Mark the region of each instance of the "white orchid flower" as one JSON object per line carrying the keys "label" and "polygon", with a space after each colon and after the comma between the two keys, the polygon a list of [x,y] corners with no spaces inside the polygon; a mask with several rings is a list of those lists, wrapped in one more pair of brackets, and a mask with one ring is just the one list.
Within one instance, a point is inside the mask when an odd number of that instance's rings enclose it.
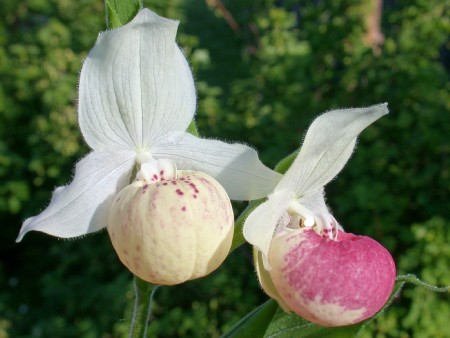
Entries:
{"label": "white orchid flower", "polygon": [[40,231],[63,238],[77,237],[106,227],[111,202],[115,194],[129,184],[133,166],[157,160],[156,168],[196,170],[209,174],[223,185],[232,200],[249,200],[264,197],[275,186],[281,176],[266,167],[259,161],[256,151],[247,146],[197,138],[185,132],[193,118],[196,105],[196,96],[193,78],[188,63],[175,42],[178,22],[160,17],[147,9],[142,9],[131,22],[120,28],[102,33],[84,63],[80,76],[78,117],[81,131],[87,143],[93,150],[76,165],[75,176],[70,185],[56,189],[48,207],[38,215],[25,220],[18,237],[18,242],[31,230]]}
{"label": "white orchid flower", "polygon": [[325,203],[323,191],[324,186],[329,182],[341,171],[353,152],[358,134],[369,125],[382,116],[388,113],[387,103],[366,108],[346,109],[330,111],[316,118],[308,130],[299,154],[292,165],[269,196],[267,201],[258,206],[249,216],[244,225],[244,237],[261,251],[266,269],[270,268],[268,261],[269,250],[274,234],[294,230],[300,226],[314,228],[316,232],[329,238],[335,239],[339,225],[329,211]]}

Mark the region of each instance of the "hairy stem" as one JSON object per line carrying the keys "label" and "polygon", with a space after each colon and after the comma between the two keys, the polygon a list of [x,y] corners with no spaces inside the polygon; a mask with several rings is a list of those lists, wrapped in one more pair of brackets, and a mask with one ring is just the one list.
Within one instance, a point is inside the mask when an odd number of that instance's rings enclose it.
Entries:
{"label": "hairy stem", "polygon": [[155,292],[159,286],[148,283],[139,278],[140,277],[134,276],[135,301],[132,320],[131,324],[129,338],[145,338],[147,333],[148,326],[152,308],[152,303]]}

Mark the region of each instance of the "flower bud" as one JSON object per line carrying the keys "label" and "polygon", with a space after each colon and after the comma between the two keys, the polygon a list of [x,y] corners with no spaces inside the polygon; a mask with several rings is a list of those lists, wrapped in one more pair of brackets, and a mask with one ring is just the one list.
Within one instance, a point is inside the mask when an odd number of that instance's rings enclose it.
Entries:
{"label": "flower bud", "polygon": [[353,324],[364,320],[372,316],[381,309],[389,297],[393,289],[396,275],[395,263],[387,250],[377,242],[366,236],[357,236],[339,230],[336,241],[319,235],[311,228],[303,228],[275,237],[272,241],[268,257],[271,270],[262,272],[261,254],[256,256],[257,271],[262,285],[265,291],[279,302],[281,307],[288,311],[293,311],[305,319],[323,326],[340,326]]}
{"label": "flower bud", "polygon": [[144,181],[137,181],[123,189],[116,197],[111,208],[107,228],[114,247],[122,263],[134,274],[144,280],[156,284],[172,285],[204,276],[215,270],[225,259],[230,249],[233,235],[233,210],[227,194],[223,188],[215,179],[201,172],[187,171],[177,171],[177,178],[159,181],[150,185]]}

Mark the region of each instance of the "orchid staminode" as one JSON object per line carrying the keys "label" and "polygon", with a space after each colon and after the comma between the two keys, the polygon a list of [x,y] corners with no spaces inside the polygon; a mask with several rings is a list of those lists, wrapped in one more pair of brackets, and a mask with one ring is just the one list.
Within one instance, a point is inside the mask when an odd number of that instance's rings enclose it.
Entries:
{"label": "orchid staminode", "polygon": [[[24,222],[17,240],[20,241],[27,232],[34,230],[65,238],[77,237],[100,230],[107,225],[110,206],[115,195],[130,183],[132,169],[136,166],[141,177],[148,177],[153,170],[159,181],[162,167],[173,176],[177,169],[202,171],[216,179],[225,189],[231,199],[248,200],[264,197],[278,182],[280,175],[267,168],[259,161],[256,151],[249,147],[239,144],[229,144],[215,140],[200,139],[185,131],[193,119],[196,106],[196,94],[191,70],[182,52],[175,42],[178,22],[163,18],[147,9],[142,9],[131,22],[122,27],[102,33],[83,64],[80,77],[78,118],[82,135],[92,151],[76,165],[75,175],[71,185],[57,188],[54,192],[49,206],[37,216],[29,218]],[[145,163],[153,163],[146,169]]]}
{"label": "orchid staminode", "polygon": [[261,285],[268,295],[276,299],[285,310],[295,312],[306,319],[324,326],[336,326],[354,324],[372,316],[385,304],[393,288],[396,272],[395,265],[389,252],[377,242],[365,236],[357,236],[345,232],[327,208],[324,197],[324,186],[329,182],[341,171],[353,152],[358,134],[377,119],[388,113],[386,103],[366,108],[334,110],[324,114],[315,119],[308,130],[300,151],[294,162],[265,202],[258,206],[249,216],[245,222],[243,231],[245,239],[256,247],[255,261]]}

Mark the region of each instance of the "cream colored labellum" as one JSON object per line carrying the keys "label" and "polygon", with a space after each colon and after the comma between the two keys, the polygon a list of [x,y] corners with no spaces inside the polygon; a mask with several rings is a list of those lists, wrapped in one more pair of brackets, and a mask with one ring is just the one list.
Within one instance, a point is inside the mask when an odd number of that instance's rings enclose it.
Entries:
{"label": "cream colored labellum", "polygon": [[222,186],[214,179],[208,175],[200,172],[178,170],[174,179],[158,177],[150,184],[149,180],[139,180],[126,187],[116,197],[111,208],[107,228],[114,247],[122,263],[133,273],[140,278],[151,283],[169,285],[177,284],[207,275],[219,267],[226,257],[231,247],[234,219],[230,199]]}

